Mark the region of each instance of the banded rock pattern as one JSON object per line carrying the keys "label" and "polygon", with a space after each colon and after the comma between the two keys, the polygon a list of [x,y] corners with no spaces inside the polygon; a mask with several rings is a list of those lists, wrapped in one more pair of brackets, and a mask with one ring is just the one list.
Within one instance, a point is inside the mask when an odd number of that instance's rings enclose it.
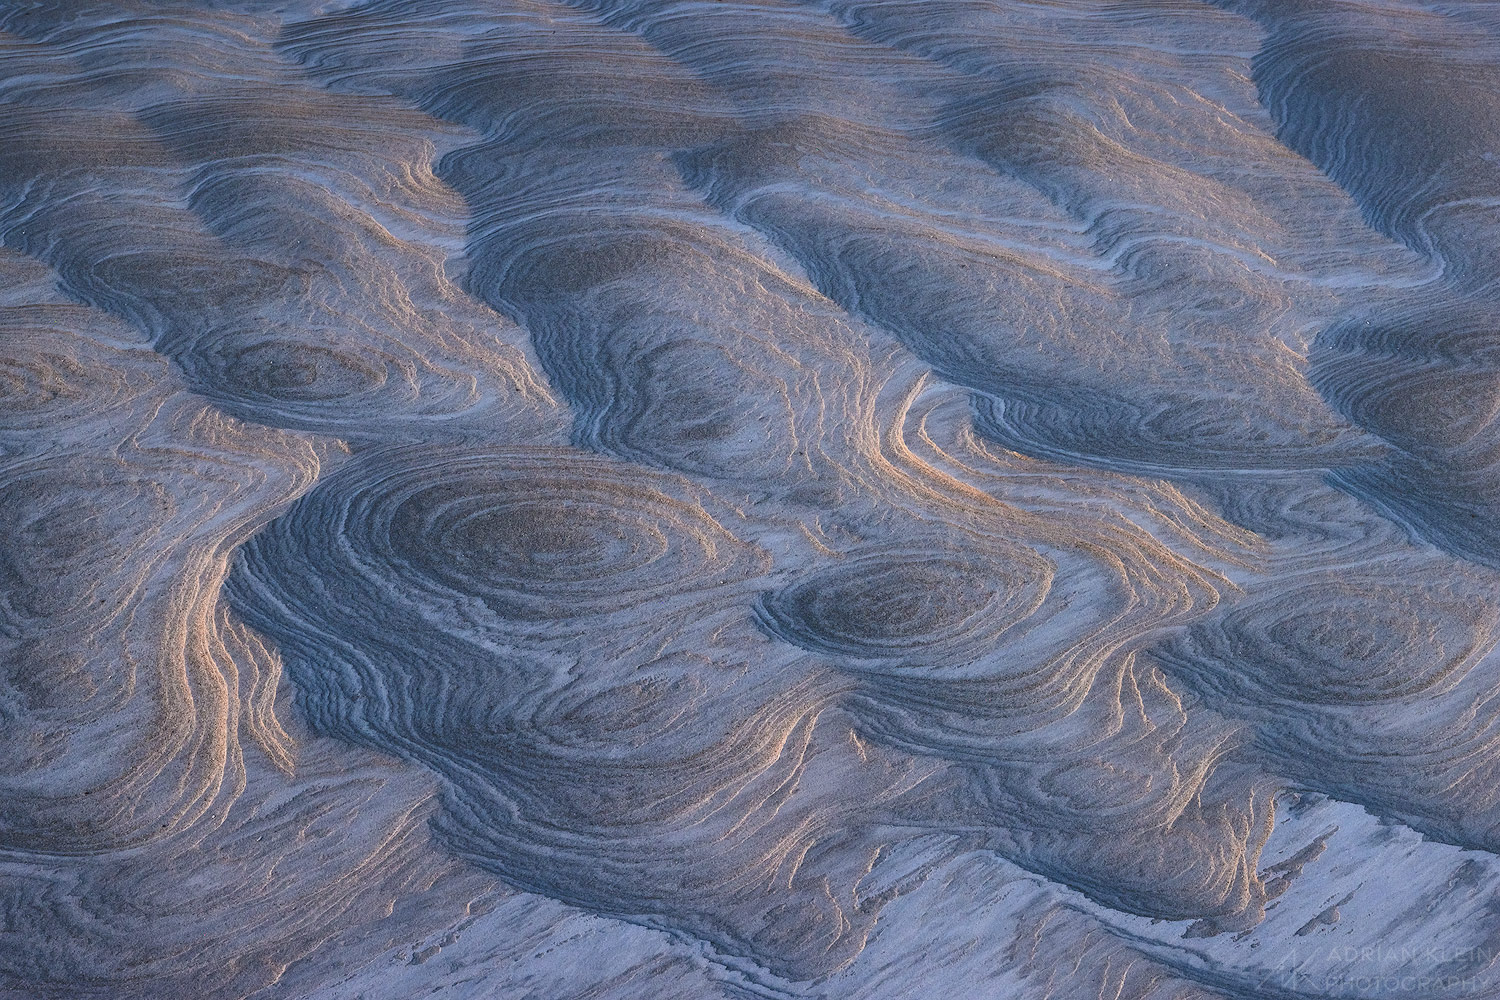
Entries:
{"label": "banded rock pattern", "polygon": [[1499,995],[1500,703],[1495,241],[1500,177],[1500,23],[1483,4],[1410,0],[514,0],[56,3],[0,2],[0,886],[0,997],[525,997],[1278,996]]}

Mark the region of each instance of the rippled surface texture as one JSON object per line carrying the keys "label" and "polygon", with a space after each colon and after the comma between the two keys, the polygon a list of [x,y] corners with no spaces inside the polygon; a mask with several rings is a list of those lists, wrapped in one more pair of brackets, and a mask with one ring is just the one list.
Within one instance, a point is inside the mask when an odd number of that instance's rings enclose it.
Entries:
{"label": "rippled surface texture", "polygon": [[6,0],[0,17],[0,998],[1098,998],[1500,996],[1500,5],[1481,0],[405,0],[169,3]]}

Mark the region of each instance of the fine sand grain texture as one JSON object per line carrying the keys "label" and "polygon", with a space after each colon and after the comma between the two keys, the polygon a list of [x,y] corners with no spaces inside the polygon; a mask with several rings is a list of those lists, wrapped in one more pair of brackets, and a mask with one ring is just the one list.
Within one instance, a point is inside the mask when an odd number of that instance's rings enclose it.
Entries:
{"label": "fine sand grain texture", "polygon": [[1500,3],[1453,0],[0,0],[0,1000],[927,1000],[1129,1000],[1500,997]]}

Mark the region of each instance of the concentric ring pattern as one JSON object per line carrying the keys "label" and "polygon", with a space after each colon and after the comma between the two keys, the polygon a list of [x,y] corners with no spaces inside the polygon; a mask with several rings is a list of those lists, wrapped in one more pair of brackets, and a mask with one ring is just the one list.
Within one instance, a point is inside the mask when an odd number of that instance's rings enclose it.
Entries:
{"label": "concentric ring pattern", "polygon": [[234,998],[1109,998],[1500,996],[1500,917],[1500,17],[1488,3],[1429,0],[190,0],[0,0],[0,1000]]}

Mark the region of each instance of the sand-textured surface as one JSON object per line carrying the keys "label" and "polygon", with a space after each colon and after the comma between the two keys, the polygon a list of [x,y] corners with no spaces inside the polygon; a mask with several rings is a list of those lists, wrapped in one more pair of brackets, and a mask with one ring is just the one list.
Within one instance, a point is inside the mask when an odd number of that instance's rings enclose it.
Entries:
{"label": "sand-textured surface", "polygon": [[1500,997],[1500,4],[1467,0],[0,0],[0,997],[11,998],[517,998],[1021,998]]}

